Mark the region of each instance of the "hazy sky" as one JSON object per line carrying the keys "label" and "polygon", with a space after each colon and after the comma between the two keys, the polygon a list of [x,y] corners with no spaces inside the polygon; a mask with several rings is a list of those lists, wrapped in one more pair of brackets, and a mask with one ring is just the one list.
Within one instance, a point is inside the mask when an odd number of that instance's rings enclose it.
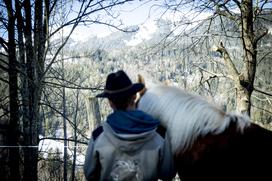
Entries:
{"label": "hazy sky", "polygon": [[[134,2],[125,4],[120,7],[117,7],[119,15],[117,20],[116,18],[116,24],[120,23],[119,22],[118,20],[122,20],[123,25],[122,27],[130,26],[135,25],[139,25],[140,28],[138,37],[148,38],[155,30],[155,24],[154,20],[160,16],[161,12],[156,4],[156,1],[136,1]],[[74,33],[72,34],[72,38],[75,39],[82,41],[86,40],[86,37],[94,36],[103,37],[108,35],[112,32],[117,30],[113,28],[108,27],[104,25],[93,25],[89,26],[82,26],[78,27]]]}
{"label": "hazy sky", "polygon": [[[121,19],[123,23],[123,27],[135,25],[139,25],[139,30],[137,34],[134,39],[127,43],[132,46],[137,44],[141,42],[146,39],[149,39],[156,30],[156,20],[162,18],[170,20],[173,22],[178,21],[185,19],[194,18],[195,20],[199,20],[207,17],[211,13],[206,13],[204,12],[199,15],[195,14],[191,9],[189,13],[189,8],[183,7],[184,9],[183,11],[172,13],[170,11],[164,12],[165,8],[161,8],[164,1],[162,0],[148,0],[140,1],[136,0],[138,1],[133,1],[125,4],[119,7],[117,7],[119,16],[118,15],[118,20]],[[81,27],[77,28],[75,32],[72,34],[72,38],[81,41],[86,41],[89,37],[94,36],[103,37],[108,35],[112,32],[117,30],[113,28],[110,28],[104,25],[92,25],[88,27]],[[115,19],[115,23],[119,24],[118,23],[117,19]],[[107,19],[107,16],[104,16],[104,19]]]}

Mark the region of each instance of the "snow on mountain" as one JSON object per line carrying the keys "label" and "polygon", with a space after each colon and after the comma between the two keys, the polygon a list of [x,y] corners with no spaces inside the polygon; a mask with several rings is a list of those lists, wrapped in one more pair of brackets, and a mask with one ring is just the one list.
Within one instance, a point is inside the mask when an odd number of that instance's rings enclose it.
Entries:
{"label": "snow on mountain", "polygon": [[145,40],[148,40],[152,38],[152,34],[155,33],[158,28],[157,27],[156,23],[153,21],[149,21],[151,20],[147,21],[143,24],[139,26],[139,30],[133,38],[128,41],[125,41],[126,45],[130,46],[134,46],[137,45]]}

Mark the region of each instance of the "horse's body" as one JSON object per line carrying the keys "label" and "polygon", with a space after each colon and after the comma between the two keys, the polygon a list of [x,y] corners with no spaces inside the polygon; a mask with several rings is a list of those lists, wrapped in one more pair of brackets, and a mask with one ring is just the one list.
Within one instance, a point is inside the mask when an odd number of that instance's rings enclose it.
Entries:
{"label": "horse's body", "polygon": [[152,115],[156,118],[160,120],[162,125],[166,128],[170,138],[172,149],[175,159],[177,172],[182,181],[186,181],[190,180],[197,181],[241,181],[254,180],[258,181],[267,180],[272,180],[272,132],[257,125],[251,122],[247,116],[233,113],[226,113],[197,96],[187,93],[176,88],[170,87],[159,86],[147,90],[139,101],[138,108]]}

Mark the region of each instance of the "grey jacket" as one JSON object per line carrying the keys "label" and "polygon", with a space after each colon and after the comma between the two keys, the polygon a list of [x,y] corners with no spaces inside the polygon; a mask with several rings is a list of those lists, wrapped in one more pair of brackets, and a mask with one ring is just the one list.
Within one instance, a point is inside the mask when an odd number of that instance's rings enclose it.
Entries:
{"label": "grey jacket", "polygon": [[87,180],[99,180],[103,181],[112,180],[147,181],[162,179],[163,180],[171,180],[175,175],[173,159],[167,137],[165,140],[154,130],[138,134],[116,134],[109,125],[105,122],[103,126],[103,132],[98,136],[96,140],[91,139],[89,143],[85,158],[84,173]]}

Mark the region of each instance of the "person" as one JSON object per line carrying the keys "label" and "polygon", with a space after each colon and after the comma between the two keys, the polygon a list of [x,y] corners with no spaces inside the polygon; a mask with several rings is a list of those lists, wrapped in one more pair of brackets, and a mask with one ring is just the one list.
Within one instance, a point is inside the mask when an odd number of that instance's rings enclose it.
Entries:
{"label": "person", "polygon": [[156,129],[159,125],[159,121],[155,120],[149,115],[135,108],[135,100],[137,92],[144,88],[144,85],[140,83],[133,83],[123,70],[119,70],[119,71],[112,73],[107,76],[106,84],[103,92],[97,95],[96,97],[103,98],[107,98],[111,107],[114,111],[106,117],[107,119],[102,126],[93,131],[86,153],[84,168],[84,173],[87,180],[108,180],[121,181],[125,180],[134,181],[149,181],[161,179],[162,180],[171,180],[175,175],[173,160],[170,147],[167,141],[160,136],[156,131]]}

